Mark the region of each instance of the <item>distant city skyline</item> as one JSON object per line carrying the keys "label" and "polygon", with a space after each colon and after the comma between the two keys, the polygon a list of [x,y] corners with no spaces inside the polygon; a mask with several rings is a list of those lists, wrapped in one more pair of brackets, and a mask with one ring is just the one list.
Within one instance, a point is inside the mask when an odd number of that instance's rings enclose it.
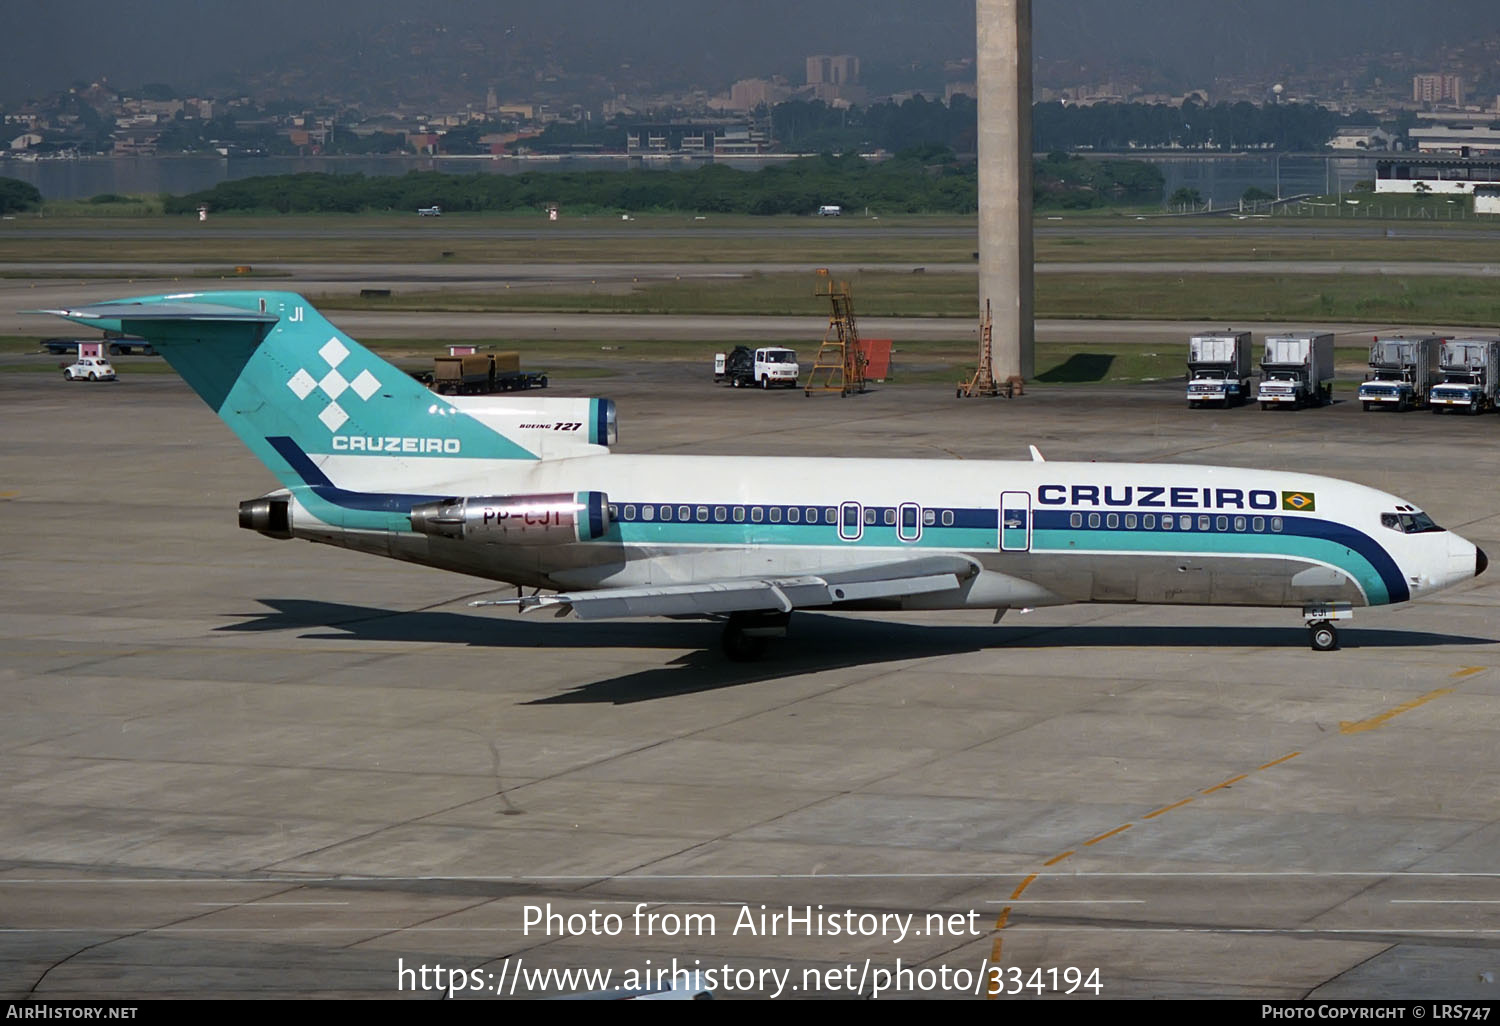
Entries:
{"label": "distant city skyline", "polygon": [[[562,82],[586,98],[627,90],[697,88],[727,93],[735,80],[781,76],[800,83],[809,55],[855,56],[872,94],[922,64],[927,89],[943,89],[941,63],[973,57],[973,0],[827,0],[815,10],[783,0],[705,4],[683,0],[641,0],[627,7],[602,0],[555,0],[547,5],[502,3],[479,7],[456,0],[367,0],[358,6],[327,0],[263,0],[251,8],[224,0],[154,0],[140,5],[111,0],[54,0],[47,4],[11,5],[6,24],[13,44],[0,67],[0,103],[11,105],[105,77],[122,90],[160,81],[181,92],[229,95],[241,89],[323,89],[324,77],[377,96],[382,76],[405,77],[402,89],[471,90],[478,103],[492,85],[505,84],[509,93]],[[1074,0],[1070,4],[1037,3],[1035,51],[1039,68],[1084,82],[1132,75],[1169,88],[1210,87],[1216,80],[1309,73],[1360,54],[1429,62],[1422,72],[1443,73],[1435,62],[1442,50],[1500,32],[1500,6],[1489,0],[1439,0],[1422,6],[1391,0],[1235,0],[1186,7],[1170,0]],[[1412,69],[1398,76],[1410,91]],[[419,45],[399,52],[406,38]]]}

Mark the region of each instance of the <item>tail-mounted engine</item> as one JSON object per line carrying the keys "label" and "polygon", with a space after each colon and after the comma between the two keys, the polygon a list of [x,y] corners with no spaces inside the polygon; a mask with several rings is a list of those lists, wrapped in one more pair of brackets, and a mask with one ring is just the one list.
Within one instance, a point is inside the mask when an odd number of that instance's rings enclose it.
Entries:
{"label": "tail-mounted engine", "polygon": [[413,530],[426,535],[482,543],[531,546],[567,544],[594,540],[603,536],[610,526],[607,496],[601,492],[451,498],[413,506],[410,517]]}
{"label": "tail-mounted engine", "polygon": [[256,499],[242,501],[239,506],[239,526],[279,540],[284,540],[293,538],[290,519],[290,493],[281,490]]}

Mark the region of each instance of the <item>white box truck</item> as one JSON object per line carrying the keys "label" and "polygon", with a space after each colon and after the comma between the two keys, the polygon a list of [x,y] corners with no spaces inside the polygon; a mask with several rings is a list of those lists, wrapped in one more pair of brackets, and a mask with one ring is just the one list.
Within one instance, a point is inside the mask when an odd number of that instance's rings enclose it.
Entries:
{"label": "white box truck", "polygon": [[1240,405],[1249,400],[1252,357],[1250,331],[1226,331],[1221,333],[1193,335],[1189,340],[1188,382],[1186,394],[1189,408],[1197,408],[1209,403],[1223,406]]}
{"label": "white box truck", "polygon": [[1447,340],[1442,343],[1439,364],[1441,379],[1431,390],[1430,401],[1433,411],[1437,414],[1449,409],[1478,414],[1497,407],[1497,388],[1500,384],[1500,337],[1478,336]]}
{"label": "white box truck", "polygon": [[714,378],[715,382],[726,382],[736,388],[758,386],[763,389],[777,387],[796,388],[800,370],[795,351],[789,348],[772,346],[752,350],[747,346],[737,346],[731,353],[715,353]]}
{"label": "white box truck", "polygon": [[1306,406],[1319,406],[1331,401],[1334,372],[1334,336],[1329,333],[1306,333],[1268,336],[1265,340],[1257,398],[1264,410],[1280,405],[1298,409]]}
{"label": "white box truck", "polygon": [[1430,391],[1438,376],[1438,365],[1443,339],[1435,336],[1395,336],[1384,338],[1376,337],[1372,343],[1369,356],[1369,373],[1360,386],[1358,396],[1365,412],[1379,407],[1401,411],[1428,406]]}

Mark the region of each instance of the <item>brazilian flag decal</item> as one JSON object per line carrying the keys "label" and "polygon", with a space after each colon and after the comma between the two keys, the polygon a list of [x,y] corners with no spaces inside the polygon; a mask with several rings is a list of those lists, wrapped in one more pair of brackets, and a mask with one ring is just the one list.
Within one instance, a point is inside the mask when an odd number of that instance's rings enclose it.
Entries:
{"label": "brazilian flag decal", "polygon": [[1282,491],[1281,495],[1282,499],[1281,510],[1287,510],[1305,512],[1315,511],[1315,495],[1311,492]]}

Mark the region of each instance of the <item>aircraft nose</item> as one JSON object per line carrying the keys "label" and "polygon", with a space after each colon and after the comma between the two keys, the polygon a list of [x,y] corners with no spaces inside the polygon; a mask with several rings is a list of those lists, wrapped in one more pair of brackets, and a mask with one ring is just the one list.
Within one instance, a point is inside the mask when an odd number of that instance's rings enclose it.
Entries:
{"label": "aircraft nose", "polygon": [[1484,551],[1476,546],[1475,569],[1475,575],[1476,577],[1484,573],[1488,565],[1488,560]]}

